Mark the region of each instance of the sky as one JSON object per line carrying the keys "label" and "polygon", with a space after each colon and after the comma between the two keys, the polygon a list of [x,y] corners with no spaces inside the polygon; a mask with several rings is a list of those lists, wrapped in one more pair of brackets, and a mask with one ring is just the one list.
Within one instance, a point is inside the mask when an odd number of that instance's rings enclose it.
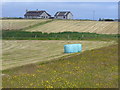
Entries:
{"label": "sky", "polygon": [[[46,10],[50,15],[54,16],[54,14],[58,11],[71,11],[74,17],[74,19],[93,19],[93,15],[94,16],[96,21],[97,20],[100,18],[109,18],[114,19],[118,18],[118,2],[7,2],[7,1],[2,3],[2,17],[24,17],[24,16],[26,9],[31,10],[37,10],[35,9],[42,10]],[[95,14],[92,13],[95,12]]]}
{"label": "sky", "polygon": [[120,1],[120,0],[3,0],[1,1],[8,2],[14,2],[12,1],[17,2],[116,2]]}

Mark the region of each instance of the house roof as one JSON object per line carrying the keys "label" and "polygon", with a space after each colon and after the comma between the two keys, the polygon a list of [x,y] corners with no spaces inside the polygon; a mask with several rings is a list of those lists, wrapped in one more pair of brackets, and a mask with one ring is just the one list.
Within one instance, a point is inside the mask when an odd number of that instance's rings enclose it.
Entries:
{"label": "house roof", "polygon": [[61,12],[62,11],[58,12],[54,15],[57,16],[66,16],[70,13],[72,12],[68,11],[63,11]]}
{"label": "house roof", "polygon": [[28,11],[27,11],[25,15],[23,16],[38,16],[42,14],[44,12],[49,16],[52,16],[45,11]]}

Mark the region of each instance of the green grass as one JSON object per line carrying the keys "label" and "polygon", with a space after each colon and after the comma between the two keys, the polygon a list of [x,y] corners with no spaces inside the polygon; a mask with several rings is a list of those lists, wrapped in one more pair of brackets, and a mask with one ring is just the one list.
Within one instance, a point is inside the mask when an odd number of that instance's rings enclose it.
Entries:
{"label": "green grass", "polygon": [[118,88],[118,49],[118,45],[113,45],[111,46],[102,48],[94,50],[86,51],[80,54],[75,55],[70,57],[65,57],[60,59],[56,61],[46,62],[44,63],[34,64],[23,66],[20,67],[7,70],[5,70],[2,72],[6,75],[3,76],[3,80],[2,84],[4,88]]}
{"label": "green grass", "polygon": [[[105,34],[100,34],[85,32],[80,32],[82,33],[78,32],[64,32],[54,33],[50,33],[34,32],[21,31],[15,30],[17,31],[10,30],[12,31],[7,30],[3,30],[2,32],[2,36],[4,37],[1,37],[5,40],[112,40],[110,39],[114,40],[117,39],[120,35],[114,34],[109,34],[111,35]],[[51,21],[46,21],[46,22],[50,22]],[[45,22],[42,23],[43,25]],[[28,27],[31,28],[33,27]]]}

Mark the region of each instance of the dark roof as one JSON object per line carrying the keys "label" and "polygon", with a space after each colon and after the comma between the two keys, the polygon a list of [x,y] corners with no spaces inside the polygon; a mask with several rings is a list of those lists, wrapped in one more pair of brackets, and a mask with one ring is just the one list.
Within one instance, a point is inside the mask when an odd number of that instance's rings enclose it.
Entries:
{"label": "dark roof", "polygon": [[25,15],[23,16],[38,16],[42,14],[44,12],[49,16],[52,16],[45,11],[28,11],[27,11]]}
{"label": "dark roof", "polygon": [[57,16],[66,16],[70,13],[72,12],[69,11],[61,11],[63,12],[58,12],[54,15]]}

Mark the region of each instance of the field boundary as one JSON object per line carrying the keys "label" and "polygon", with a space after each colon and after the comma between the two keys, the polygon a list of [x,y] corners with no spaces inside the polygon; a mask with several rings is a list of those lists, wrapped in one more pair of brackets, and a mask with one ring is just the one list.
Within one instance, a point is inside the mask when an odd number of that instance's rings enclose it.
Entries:
{"label": "field boundary", "polygon": [[26,27],[26,28],[21,29],[19,30],[24,30],[31,29],[35,27],[39,26],[52,22],[54,20],[49,20],[47,21],[41,22],[31,26]]}
{"label": "field boundary", "polygon": [[83,32],[67,32],[51,33],[35,32],[22,31],[14,30],[15,31],[11,30],[3,30],[2,34],[3,38],[3,40],[105,40],[110,39],[108,40],[112,39],[116,39],[120,37],[120,34],[108,34],[110,35],[106,34],[99,34],[95,33]]}

